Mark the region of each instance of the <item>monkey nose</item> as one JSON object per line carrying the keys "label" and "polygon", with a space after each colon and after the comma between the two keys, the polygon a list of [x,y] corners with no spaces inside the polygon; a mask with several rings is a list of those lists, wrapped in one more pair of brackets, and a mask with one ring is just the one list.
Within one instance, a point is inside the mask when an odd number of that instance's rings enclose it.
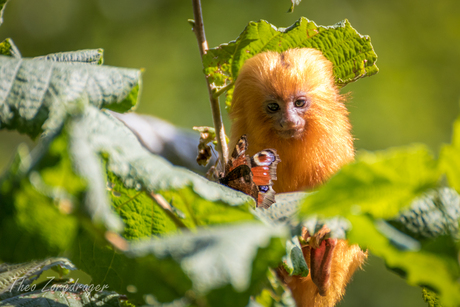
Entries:
{"label": "monkey nose", "polygon": [[300,127],[300,125],[299,121],[281,121],[280,123],[280,127],[283,129],[287,130],[296,129]]}

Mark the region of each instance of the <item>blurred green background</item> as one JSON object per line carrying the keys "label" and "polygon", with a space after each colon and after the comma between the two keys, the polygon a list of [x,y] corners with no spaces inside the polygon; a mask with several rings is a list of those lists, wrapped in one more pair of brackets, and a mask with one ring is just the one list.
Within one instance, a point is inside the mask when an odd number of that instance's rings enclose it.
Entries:
{"label": "blurred green background", "polygon": [[[427,143],[436,155],[441,145],[450,141],[452,123],[459,113],[460,81],[460,2],[456,0],[429,1],[425,0],[395,0],[379,1],[345,0],[302,1],[292,14],[285,13],[291,4],[289,0],[203,0],[203,14],[210,48],[235,39],[250,20],[264,19],[280,27],[290,26],[302,15],[321,25],[330,25],[347,18],[360,33],[370,36],[379,59],[377,63],[381,71],[377,75],[346,86],[343,92],[351,92],[349,107],[357,149],[375,150],[417,142]],[[155,115],[182,127],[189,128],[195,125],[213,125],[196,41],[187,20],[192,17],[191,1],[161,0],[11,0],[5,10],[4,23],[0,28],[0,40],[11,36],[24,57],[31,57],[55,52],[104,47],[105,65],[138,68],[144,68],[142,97],[137,112]],[[357,274],[341,306],[427,306],[422,300],[420,289],[408,286],[394,274],[385,272],[383,262],[372,256],[364,271]],[[14,132],[0,131],[0,171],[3,171],[20,141],[35,144],[26,137]],[[224,118],[226,126],[229,131],[228,119]]]}

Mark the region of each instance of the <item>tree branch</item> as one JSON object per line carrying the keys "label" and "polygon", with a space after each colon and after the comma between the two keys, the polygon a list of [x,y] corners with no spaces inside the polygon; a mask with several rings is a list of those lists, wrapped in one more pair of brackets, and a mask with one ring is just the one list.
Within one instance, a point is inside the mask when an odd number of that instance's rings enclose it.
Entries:
{"label": "tree branch", "polygon": [[[221,112],[218,98],[213,94],[214,88],[207,78],[206,79],[213,118],[213,120],[216,133],[217,143],[217,149],[220,155],[221,167],[222,170],[225,169],[228,159],[228,147],[226,142],[226,138],[224,126],[222,120]],[[201,4],[201,0],[192,0],[194,17],[194,23],[193,30],[196,36],[198,42],[201,58],[203,64],[203,57],[206,53],[208,49],[208,44],[205,35],[204,26],[202,17]]]}

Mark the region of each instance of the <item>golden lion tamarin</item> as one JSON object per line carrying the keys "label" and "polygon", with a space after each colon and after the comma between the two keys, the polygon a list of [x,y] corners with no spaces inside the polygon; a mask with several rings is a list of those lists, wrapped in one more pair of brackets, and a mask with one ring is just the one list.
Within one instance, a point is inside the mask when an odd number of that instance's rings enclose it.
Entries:
{"label": "golden lion tamarin", "polygon": [[275,148],[282,162],[278,165],[276,182],[273,187],[277,193],[302,190],[306,188],[312,188],[322,183],[354,157],[353,141],[347,110],[336,86],[332,72],[332,63],[323,56],[319,50],[303,48],[304,49],[291,49],[282,53],[272,52],[261,53],[246,61],[239,73],[235,86],[230,114],[232,125],[230,148],[234,147],[241,135],[246,134],[249,146],[248,154],[252,155],[266,148]]}
{"label": "golden lion tamarin", "polygon": [[[319,50],[304,48],[287,50],[281,53],[269,51],[261,53],[247,60],[241,69],[236,81],[230,113],[232,124],[230,148],[234,148],[240,137],[246,133],[249,146],[248,154],[252,155],[266,148],[276,148],[281,161],[277,168],[277,180],[272,188],[278,193],[296,191],[313,188],[323,183],[345,164],[353,160],[354,156],[353,140],[347,110],[344,104],[344,96],[340,94],[334,80],[332,63],[324,57]],[[298,306],[333,306],[341,299],[348,281],[356,269],[361,266],[367,256],[357,245],[349,246],[346,241],[340,240],[334,242],[326,266],[327,284],[320,284],[311,278],[310,250],[319,246],[303,246],[304,257],[310,268],[310,276],[304,277],[288,276],[282,268],[278,270],[278,274],[290,288]]]}

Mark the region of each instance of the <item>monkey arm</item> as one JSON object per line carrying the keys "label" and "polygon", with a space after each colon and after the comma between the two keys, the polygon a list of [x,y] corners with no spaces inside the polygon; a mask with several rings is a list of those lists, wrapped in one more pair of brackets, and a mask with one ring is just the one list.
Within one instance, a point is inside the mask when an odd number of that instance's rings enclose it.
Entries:
{"label": "monkey arm", "polygon": [[332,239],[328,237],[330,230],[325,226],[311,237],[305,227],[302,231],[302,239],[309,244],[302,244],[302,251],[310,272],[307,277],[291,276],[280,266],[277,271],[278,276],[290,289],[298,307],[330,307],[335,305],[344,295],[346,286],[350,280],[354,272],[361,267],[367,257],[367,252],[363,252],[357,245],[351,245],[345,240]]}

